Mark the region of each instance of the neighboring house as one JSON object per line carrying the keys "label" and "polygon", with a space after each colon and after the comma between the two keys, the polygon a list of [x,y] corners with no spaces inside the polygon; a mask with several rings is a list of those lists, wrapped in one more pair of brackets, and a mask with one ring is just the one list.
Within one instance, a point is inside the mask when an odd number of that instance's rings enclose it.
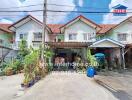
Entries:
{"label": "neighboring house", "polygon": [[126,63],[128,67],[131,67],[132,63],[131,58],[132,60],[132,48],[131,50],[132,44],[131,46],[132,42],[132,16],[130,17],[116,25],[112,25],[112,27],[110,28],[104,33],[98,36],[101,38],[110,38],[114,40],[118,41],[126,45],[126,50],[125,54],[126,53],[125,55]]}
{"label": "neighboring house", "polygon": [[[13,24],[8,28],[13,31],[14,33],[15,31],[15,39],[14,46],[13,48],[17,50],[18,50],[19,44],[22,39],[26,40],[27,42],[28,49],[30,46],[31,46],[35,48],[38,48],[42,42],[42,31],[43,27],[42,22],[41,22],[32,16],[30,15],[27,16]],[[49,40],[49,34],[51,33],[51,29],[47,27],[46,28],[45,41],[48,42]]]}
{"label": "neighboring house", "polygon": [[0,46],[3,46],[8,48],[12,45],[11,44],[13,37],[13,32],[8,29],[8,27],[12,24],[0,24]]}
{"label": "neighboring house", "polygon": [[10,24],[2,24],[1,22],[0,27],[0,62],[2,58],[3,60],[4,55],[5,57],[11,49],[12,42],[13,38],[13,32],[8,29],[8,26],[9,28]]}
{"label": "neighboring house", "polygon": [[101,34],[101,38],[110,38],[120,42],[124,44],[131,44],[132,42],[132,17],[130,17],[125,20],[119,23],[119,24],[109,26],[112,28],[109,28],[106,32]]}

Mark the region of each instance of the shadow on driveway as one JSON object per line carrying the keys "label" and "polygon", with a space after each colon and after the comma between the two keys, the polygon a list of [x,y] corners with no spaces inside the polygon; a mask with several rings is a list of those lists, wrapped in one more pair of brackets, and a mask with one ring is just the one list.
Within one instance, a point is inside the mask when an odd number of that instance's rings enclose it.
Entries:
{"label": "shadow on driveway", "polygon": [[99,80],[95,79],[95,82],[98,84],[102,86],[111,92],[117,99],[122,100],[132,100],[132,96],[130,95],[126,92],[122,90],[117,90],[111,87]]}

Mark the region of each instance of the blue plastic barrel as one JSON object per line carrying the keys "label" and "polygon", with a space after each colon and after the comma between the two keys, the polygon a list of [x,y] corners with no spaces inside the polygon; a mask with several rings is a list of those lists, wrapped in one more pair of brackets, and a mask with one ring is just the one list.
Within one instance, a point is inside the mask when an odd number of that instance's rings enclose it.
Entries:
{"label": "blue plastic barrel", "polygon": [[95,69],[92,67],[88,67],[87,70],[87,76],[92,78],[93,76],[94,78],[95,73]]}

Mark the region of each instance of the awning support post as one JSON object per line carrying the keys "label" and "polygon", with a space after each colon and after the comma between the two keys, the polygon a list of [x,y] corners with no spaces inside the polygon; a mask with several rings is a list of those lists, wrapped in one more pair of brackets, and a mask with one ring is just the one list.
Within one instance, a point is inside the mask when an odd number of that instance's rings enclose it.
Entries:
{"label": "awning support post", "polygon": [[121,48],[121,52],[122,64],[123,69],[126,69],[125,62],[124,52],[124,48]]}

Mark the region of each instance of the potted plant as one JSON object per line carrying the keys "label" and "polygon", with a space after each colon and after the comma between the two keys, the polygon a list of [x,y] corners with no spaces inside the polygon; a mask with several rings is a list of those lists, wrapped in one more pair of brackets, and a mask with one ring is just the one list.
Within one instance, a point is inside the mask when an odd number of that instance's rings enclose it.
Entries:
{"label": "potted plant", "polygon": [[4,69],[5,75],[9,76],[12,75],[13,75],[13,69],[11,67],[7,67]]}

